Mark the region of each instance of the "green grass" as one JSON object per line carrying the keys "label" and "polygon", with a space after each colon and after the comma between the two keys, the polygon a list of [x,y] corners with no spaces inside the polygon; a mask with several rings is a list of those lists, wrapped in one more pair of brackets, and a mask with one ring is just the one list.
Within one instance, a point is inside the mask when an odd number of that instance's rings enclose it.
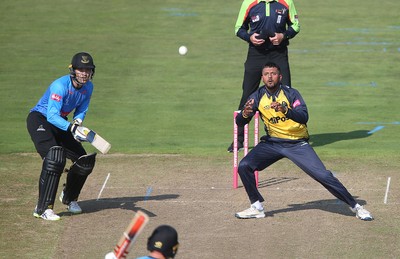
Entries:
{"label": "green grass", "polygon": [[[232,114],[239,102],[247,45],[234,35],[234,26],[241,1],[185,1],[181,0],[159,1],[93,1],[3,0],[0,4],[0,39],[0,100],[1,116],[0,153],[5,155],[0,164],[2,181],[1,204],[3,210],[18,214],[22,219],[31,209],[24,206],[35,198],[39,163],[34,165],[31,172],[19,172],[19,160],[8,159],[12,153],[35,152],[26,127],[25,117],[53,80],[67,73],[71,56],[80,51],[88,51],[93,55],[96,66],[95,91],[85,125],[95,130],[112,143],[111,153],[164,153],[227,157],[226,150],[232,139]],[[400,19],[398,13],[400,5],[398,1],[356,1],[350,4],[330,0],[317,2],[296,1],[301,23],[301,32],[291,43],[289,48],[293,87],[299,89],[308,105],[310,115],[309,128],[315,148],[322,158],[338,161],[344,157],[375,164],[382,164],[382,170],[398,168],[400,106],[396,103],[399,95]],[[39,235],[49,231],[55,235],[61,227],[49,227],[43,223],[47,227],[34,229]],[[8,228],[19,230],[17,222],[2,221],[2,229]],[[179,45],[186,45],[190,51],[183,57],[178,55]],[[17,207],[6,198],[15,196],[19,202]],[[378,126],[385,127],[373,134],[366,134]],[[90,146],[84,145],[89,151],[94,149]],[[2,218],[9,217],[9,214],[2,214]],[[2,242],[8,238],[2,234]],[[37,246],[32,238],[32,247]],[[339,169],[346,166],[338,164]]]}
{"label": "green grass", "polygon": [[[240,4],[217,1],[210,3],[178,1],[150,1],[145,3],[128,1],[101,2],[87,1],[73,4],[56,0],[59,8],[55,9],[46,1],[37,1],[28,8],[22,8],[24,1],[3,1],[1,5],[1,22],[9,25],[2,28],[0,76],[2,90],[1,105],[3,109],[2,120],[5,126],[0,137],[0,153],[34,152],[33,146],[26,131],[25,120],[28,111],[35,104],[51,81],[67,72],[67,66],[73,53],[83,50],[93,54],[97,67],[95,78],[95,91],[85,124],[96,130],[113,144],[112,152],[139,153],[171,153],[218,154],[224,151],[231,140],[231,113],[237,106],[241,92],[242,69],[247,45],[233,34],[233,27]],[[399,19],[396,13],[396,2],[386,1],[388,6],[383,17],[367,10],[375,6],[378,10],[380,4],[371,1],[357,8],[357,13],[332,1],[326,1],[317,8],[313,5],[300,1],[297,6],[301,22],[301,33],[290,43],[290,58],[294,87],[300,89],[309,106],[311,118],[309,124],[311,134],[342,133],[373,129],[374,125],[361,125],[356,122],[381,122],[388,123],[396,121],[396,98],[389,98],[399,93],[396,83],[399,78],[397,71]],[[395,152],[397,145],[390,136],[398,129],[398,125],[388,125],[374,136],[363,139],[369,143],[373,139],[382,144],[373,147],[386,152]],[[355,145],[351,140],[340,144],[336,142],[328,153],[337,153],[337,145],[344,150],[341,156]],[[188,45],[189,54],[184,57],[178,55],[177,50],[180,45]],[[364,19],[364,13],[369,13],[368,19]],[[363,149],[371,149],[365,143]]]}

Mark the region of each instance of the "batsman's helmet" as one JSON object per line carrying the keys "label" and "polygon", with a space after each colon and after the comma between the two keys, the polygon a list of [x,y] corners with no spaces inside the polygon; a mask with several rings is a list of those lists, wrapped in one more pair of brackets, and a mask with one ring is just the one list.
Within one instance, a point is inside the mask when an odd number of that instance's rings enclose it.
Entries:
{"label": "batsman's helmet", "polygon": [[91,69],[92,72],[90,78],[91,79],[93,78],[95,71],[95,67],[92,56],[89,53],[85,52],[80,52],[76,54],[72,57],[71,65],[70,63],[69,67],[70,73],[72,78],[79,84],[81,84],[76,80],[76,76],[75,69]]}
{"label": "batsman's helmet", "polygon": [[161,225],[156,228],[148,239],[147,248],[150,251],[158,251],[163,254],[167,258],[174,258],[177,252],[179,246],[178,237],[177,231],[172,227],[168,225]]}
{"label": "batsman's helmet", "polygon": [[88,53],[84,52],[81,52],[74,55],[71,62],[71,68],[75,69],[79,68],[84,69],[90,69],[94,70],[95,68],[95,67],[92,56]]}

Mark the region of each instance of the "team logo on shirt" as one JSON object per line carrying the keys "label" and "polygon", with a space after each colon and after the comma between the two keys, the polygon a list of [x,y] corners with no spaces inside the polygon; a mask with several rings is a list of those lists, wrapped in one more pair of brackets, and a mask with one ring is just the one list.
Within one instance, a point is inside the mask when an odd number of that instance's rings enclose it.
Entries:
{"label": "team logo on shirt", "polygon": [[59,102],[61,101],[62,97],[59,95],[54,93],[51,95],[51,99],[56,101]]}
{"label": "team logo on shirt", "polygon": [[275,116],[277,117],[274,117],[268,118],[268,122],[272,124],[278,124],[280,122],[284,122],[290,119],[286,117]]}
{"label": "team logo on shirt", "polygon": [[297,99],[293,104],[293,108],[297,107],[297,106],[301,105],[301,102]]}
{"label": "team logo on shirt", "polygon": [[286,13],[287,9],[285,8],[281,9],[277,9],[276,12],[278,14],[284,15]]}
{"label": "team logo on shirt", "polygon": [[256,22],[260,21],[260,19],[259,15],[255,15],[257,16],[251,16],[251,19],[253,23]]}

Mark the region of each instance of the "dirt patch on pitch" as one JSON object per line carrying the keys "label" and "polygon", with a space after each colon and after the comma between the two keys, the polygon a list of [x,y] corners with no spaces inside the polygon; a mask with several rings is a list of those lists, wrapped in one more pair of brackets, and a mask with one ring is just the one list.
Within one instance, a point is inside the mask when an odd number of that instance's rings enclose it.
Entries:
{"label": "dirt patch on pitch", "polygon": [[[220,158],[200,158],[177,155],[158,156],[154,155],[115,155],[98,159],[97,165],[82,193],[80,204],[85,213],[73,216],[62,212],[65,228],[56,251],[57,257],[62,258],[102,258],[107,252],[111,251],[136,211],[141,210],[150,215],[150,222],[131,250],[128,259],[147,254],[146,247],[147,238],[155,227],[161,224],[170,224],[178,230],[181,245],[176,258],[330,258],[391,257],[400,252],[396,244],[399,231],[393,232],[398,227],[399,218],[382,203],[385,176],[375,172],[370,167],[370,172],[335,173],[357,198],[359,202],[367,205],[378,218],[372,222],[364,222],[356,219],[349,209],[287,160],[280,162],[269,169],[260,173],[260,189],[266,200],[267,215],[266,219],[248,220],[239,220],[234,217],[234,213],[249,206],[244,188],[232,189],[232,176],[229,156]],[[102,192],[101,190],[108,176],[108,180]],[[326,165],[334,165],[336,161],[332,161]]]}

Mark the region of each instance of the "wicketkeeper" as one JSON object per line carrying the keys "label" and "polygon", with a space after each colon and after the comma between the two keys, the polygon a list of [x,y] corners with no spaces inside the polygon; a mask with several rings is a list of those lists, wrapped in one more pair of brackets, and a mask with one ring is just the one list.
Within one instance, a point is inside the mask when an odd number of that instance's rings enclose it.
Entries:
{"label": "wicketkeeper", "polygon": [[[53,208],[61,175],[63,173],[67,158],[74,162],[69,169],[65,185],[60,197],[61,202],[67,205],[68,211],[75,214],[82,213],[81,209],[77,202],[79,195],[88,176],[94,168],[96,153],[87,154],[81,143],[87,139],[80,129],[87,113],[93,90],[93,84],[91,80],[95,72],[95,66],[91,55],[83,51],[74,55],[69,67],[70,73],[53,81],[36,105],[31,109],[27,119],[27,128],[36,149],[42,160],[42,168],[39,180],[39,195],[33,216],[47,220],[60,220],[59,216],[53,212]],[[73,111],[73,121],[69,122],[67,116]]]}

